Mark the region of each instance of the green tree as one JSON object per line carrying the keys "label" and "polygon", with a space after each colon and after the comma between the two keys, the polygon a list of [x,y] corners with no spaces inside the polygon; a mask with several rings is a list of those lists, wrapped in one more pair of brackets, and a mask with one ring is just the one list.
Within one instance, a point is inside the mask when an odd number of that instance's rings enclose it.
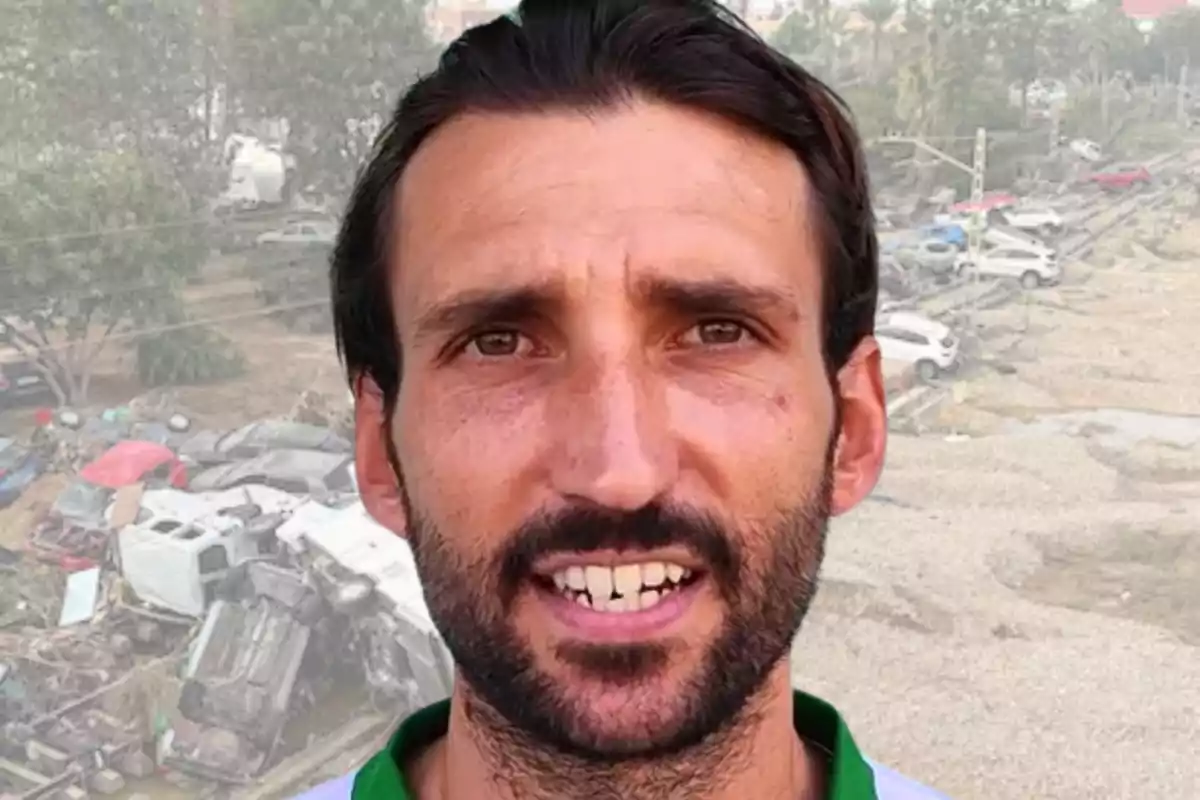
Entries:
{"label": "green tree", "polygon": [[1002,23],[995,30],[995,43],[1000,55],[1005,75],[1019,87],[1021,99],[1021,118],[1024,123],[1028,118],[1028,87],[1036,79],[1049,76],[1056,71],[1052,68],[1054,52],[1063,44],[1059,34],[1069,14],[1066,0],[1012,0],[1005,7],[1001,16]]}
{"label": "green tree", "polygon": [[801,64],[805,64],[817,48],[819,41],[819,29],[811,15],[803,11],[793,10],[783,20],[772,36],[771,43],[777,50]]}
{"label": "green tree", "polygon": [[1173,82],[1176,78],[1179,68],[1185,65],[1191,70],[1200,70],[1200,8],[1189,7],[1175,11],[1162,19],[1156,25],[1151,36],[1149,49],[1159,54],[1163,61],[1162,68],[1167,79]]}
{"label": "green tree", "polygon": [[287,120],[287,151],[297,159],[293,186],[310,187],[338,196],[347,189],[397,96],[432,61],[434,50],[426,31],[423,4],[414,0],[240,0],[234,5],[233,40],[230,50],[231,85],[227,88],[237,111],[248,118]]}
{"label": "green tree", "polygon": [[194,224],[186,193],[169,166],[129,153],[90,153],[62,148],[55,153],[0,175],[0,346],[11,347],[38,368],[62,403],[85,404],[97,359],[115,337],[124,338],[132,331],[180,319],[179,289],[196,274],[207,253],[203,228]]}
{"label": "green tree", "polygon": [[209,27],[197,0],[20,0],[5,4],[3,32],[0,37],[0,102],[5,109],[0,122],[9,163],[39,158],[48,148],[61,147],[138,153],[172,169],[176,178],[195,192],[210,192],[215,178],[215,158],[210,143],[205,67],[209,64]]}
{"label": "green tree", "polygon": [[858,7],[858,11],[870,25],[871,45],[871,72],[874,79],[878,79],[881,46],[886,26],[895,18],[898,9],[894,0],[863,0]]}
{"label": "green tree", "polygon": [[1145,38],[1133,22],[1123,11],[1118,0],[1095,0],[1074,13],[1077,23],[1074,53],[1069,50],[1064,53],[1095,88],[1105,83],[1116,73],[1125,72],[1144,78],[1150,76],[1147,67],[1149,63]]}

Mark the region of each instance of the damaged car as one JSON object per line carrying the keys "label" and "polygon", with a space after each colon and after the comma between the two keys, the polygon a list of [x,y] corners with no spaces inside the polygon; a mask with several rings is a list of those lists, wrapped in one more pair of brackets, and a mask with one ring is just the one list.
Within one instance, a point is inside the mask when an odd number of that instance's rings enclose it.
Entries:
{"label": "damaged car", "polygon": [[293,707],[293,695],[313,634],[313,626],[325,615],[321,594],[299,572],[267,562],[250,562],[239,569],[240,580],[228,582],[229,594],[214,601],[194,642],[183,673],[184,681],[178,711],[194,725],[172,731],[166,764],[222,782],[248,783],[272,757]]}

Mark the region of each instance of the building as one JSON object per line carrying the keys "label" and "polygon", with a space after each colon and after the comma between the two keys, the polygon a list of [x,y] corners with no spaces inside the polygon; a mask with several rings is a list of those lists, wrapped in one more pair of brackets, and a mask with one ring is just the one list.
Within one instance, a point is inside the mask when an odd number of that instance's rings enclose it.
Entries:
{"label": "building", "polygon": [[1152,29],[1156,21],[1167,14],[1189,7],[1200,7],[1200,3],[1195,0],[1122,0],[1122,9],[1127,16],[1135,21],[1139,29],[1145,33]]}

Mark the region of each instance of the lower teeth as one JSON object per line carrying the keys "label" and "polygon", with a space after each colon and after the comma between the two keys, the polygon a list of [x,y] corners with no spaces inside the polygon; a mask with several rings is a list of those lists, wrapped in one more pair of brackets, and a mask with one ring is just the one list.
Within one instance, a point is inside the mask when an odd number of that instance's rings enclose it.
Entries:
{"label": "lower teeth", "polygon": [[634,596],[614,596],[598,602],[592,599],[587,592],[576,592],[569,590],[563,593],[566,597],[574,599],[577,604],[593,610],[611,612],[620,612],[644,610],[654,606],[670,593],[675,591],[677,587],[664,588],[654,590],[646,590]]}

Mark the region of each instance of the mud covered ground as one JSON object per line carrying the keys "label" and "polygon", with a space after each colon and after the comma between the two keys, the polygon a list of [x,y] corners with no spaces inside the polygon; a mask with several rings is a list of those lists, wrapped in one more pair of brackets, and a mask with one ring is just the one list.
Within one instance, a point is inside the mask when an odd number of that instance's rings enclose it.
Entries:
{"label": "mud covered ground", "polygon": [[980,362],[966,372],[939,411],[922,421],[918,435],[893,436],[886,475],[869,503],[833,526],[823,591],[795,650],[798,682],[842,706],[866,751],[962,800],[1200,797],[1200,449],[1200,333],[1194,313],[1200,302],[1200,225],[1160,212],[1108,237],[1084,263],[1069,264],[1064,286],[976,317]]}

